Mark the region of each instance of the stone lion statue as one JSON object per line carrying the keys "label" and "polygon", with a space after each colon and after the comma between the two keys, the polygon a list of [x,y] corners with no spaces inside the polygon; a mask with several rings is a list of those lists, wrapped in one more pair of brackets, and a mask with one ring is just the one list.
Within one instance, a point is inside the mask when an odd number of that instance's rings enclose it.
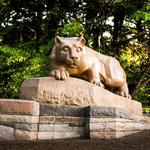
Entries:
{"label": "stone lion statue", "polygon": [[65,80],[70,76],[76,77],[90,82],[99,86],[110,90],[113,89],[117,89],[117,94],[129,98],[129,92],[126,80],[126,75],[124,71],[117,60],[115,58],[108,56],[102,54],[97,52],[86,46],[85,45],[85,39],[83,36],[79,37],[73,37],[67,38],[57,36],[55,39],[55,44],[53,48],[50,56],[51,64],[51,76],[55,77],[55,79],[60,80]]}

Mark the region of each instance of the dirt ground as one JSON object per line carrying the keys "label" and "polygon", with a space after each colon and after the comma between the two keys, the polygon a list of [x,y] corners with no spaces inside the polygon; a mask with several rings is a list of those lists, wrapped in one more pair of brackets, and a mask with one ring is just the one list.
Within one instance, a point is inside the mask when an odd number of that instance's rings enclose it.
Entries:
{"label": "dirt ground", "polygon": [[55,140],[31,141],[1,141],[0,144],[0,150],[150,150],[150,130],[149,130],[147,131],[146,131],[135,134],[120,138],[116,140],[102,140],[76,139],[59,140]]}

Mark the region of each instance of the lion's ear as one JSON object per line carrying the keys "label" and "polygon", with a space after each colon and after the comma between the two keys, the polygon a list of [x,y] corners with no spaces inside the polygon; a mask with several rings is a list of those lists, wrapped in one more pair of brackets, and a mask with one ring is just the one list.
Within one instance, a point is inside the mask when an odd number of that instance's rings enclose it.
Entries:
{"label": "lion's ear", "polygon": [[62,41],[61,37],[57,36],[55,38],[55,44],[58,45],[62,43]]}
{"label": "lion's ear", "polygon": [[86,42],[85,38],[84,38],[82,34],[79,38],[80,39],[78,39],[82,46],[84,46]]}

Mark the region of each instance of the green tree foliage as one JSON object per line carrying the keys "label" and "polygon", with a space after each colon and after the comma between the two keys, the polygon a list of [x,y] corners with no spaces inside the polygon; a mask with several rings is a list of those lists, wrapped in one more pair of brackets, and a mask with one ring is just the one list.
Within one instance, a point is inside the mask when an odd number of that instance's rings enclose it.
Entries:
{"label": "green tree foliage", "polygon": [[32,0],[28,1],[22,0],[0,0],[0,38],[1,42],[0,51],[0,75],[0,97],[18,97],[20,85],[25,78],[40,76],[47,76],[49,71],[49,65],[48,61],[50,52],[53,45],[54,38],[56,35],[65,36],[78,36],[83,33],[89,46],[98,51],[104,54],[116,57],[121,63],[126,72],[128,80],[131,95],[134,98],[141,101],[145,105],[149,105],[150,94],[150,89],[149,82],[150,84],[149,44],[149,37],[150,17],[149,13],[150,9],[150,3],[146,0],[138,1],[140,0],[85,0]]}
{"label": "green tree foliage", "polygon": [[131,41],[128,45],[121,50],[121,54],[119,59],[121,63],[127,74],[129,86],[130,88],[130,94],[131,94],[133,98],[137,99],[143,103],[144,105],[148,105],[150,104],[149,97],[150,97],[149,93],[150,87],[148,83],[149,83],[150,77],[149,70],[150,72],[149,57],[149,52],[147,48],[148,47],[146,43],[134,42]]}
{"label": "green tree foliage", "polygon": [[34,77],[44,76],[48,75],[50,70],[49,65],[49,57],[48,57],[50,45],[44,45],[39,48],[39,53],[36,54],[34,51],[35,50],[33,46],[24,44],[25,45],[20,45],[17,47],[12,47],[7,45],[1,46],[0,47],[0,93],[0,97],[13,97],[18,98],[19,94],[19,90],[22,83],[24,79]]}
{"label": "green tree foliage", "polygon": [[35,40],[38,43],[48,39],[48,38],[52,38],[56,31],[61,20],[63,23],[66,19],[66,13],[72,12],[77,8],[78,2],[75,3],[75,0],[65,0],[67,1],[61,0],[32,0],[28,1],[24,0],[2,0],[1,2],[0,0],[1,18],[1,23],[0,27],[1,35],[3,38],[3,42],[8,43],[15,43],[20,41],[24,41],[26,42],[31,40]]}
{"label": "green tree foliage", "polygon": [[85,32],[84,29],[83,25],[80,23],[75,21],[71,21],[73,22],[70,22],[66,24],[63,25],[65,26],[58,28],[57,33],[59,35],[63,37],[67,36],[68,37],[77,37],[84,33]]}

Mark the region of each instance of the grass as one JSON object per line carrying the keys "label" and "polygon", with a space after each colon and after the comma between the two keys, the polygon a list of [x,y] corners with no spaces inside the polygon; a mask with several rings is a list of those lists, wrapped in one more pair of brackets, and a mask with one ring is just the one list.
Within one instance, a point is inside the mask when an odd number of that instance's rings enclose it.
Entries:
{"label": "grass", "polygon": [[150,130],[148,130],[135,134],[126,136],[118,139],[106,140],[102,140],[76,139],[56,140],[50,140],[30,141],[1,141],[0,144],[0,150],[150,150]]}

